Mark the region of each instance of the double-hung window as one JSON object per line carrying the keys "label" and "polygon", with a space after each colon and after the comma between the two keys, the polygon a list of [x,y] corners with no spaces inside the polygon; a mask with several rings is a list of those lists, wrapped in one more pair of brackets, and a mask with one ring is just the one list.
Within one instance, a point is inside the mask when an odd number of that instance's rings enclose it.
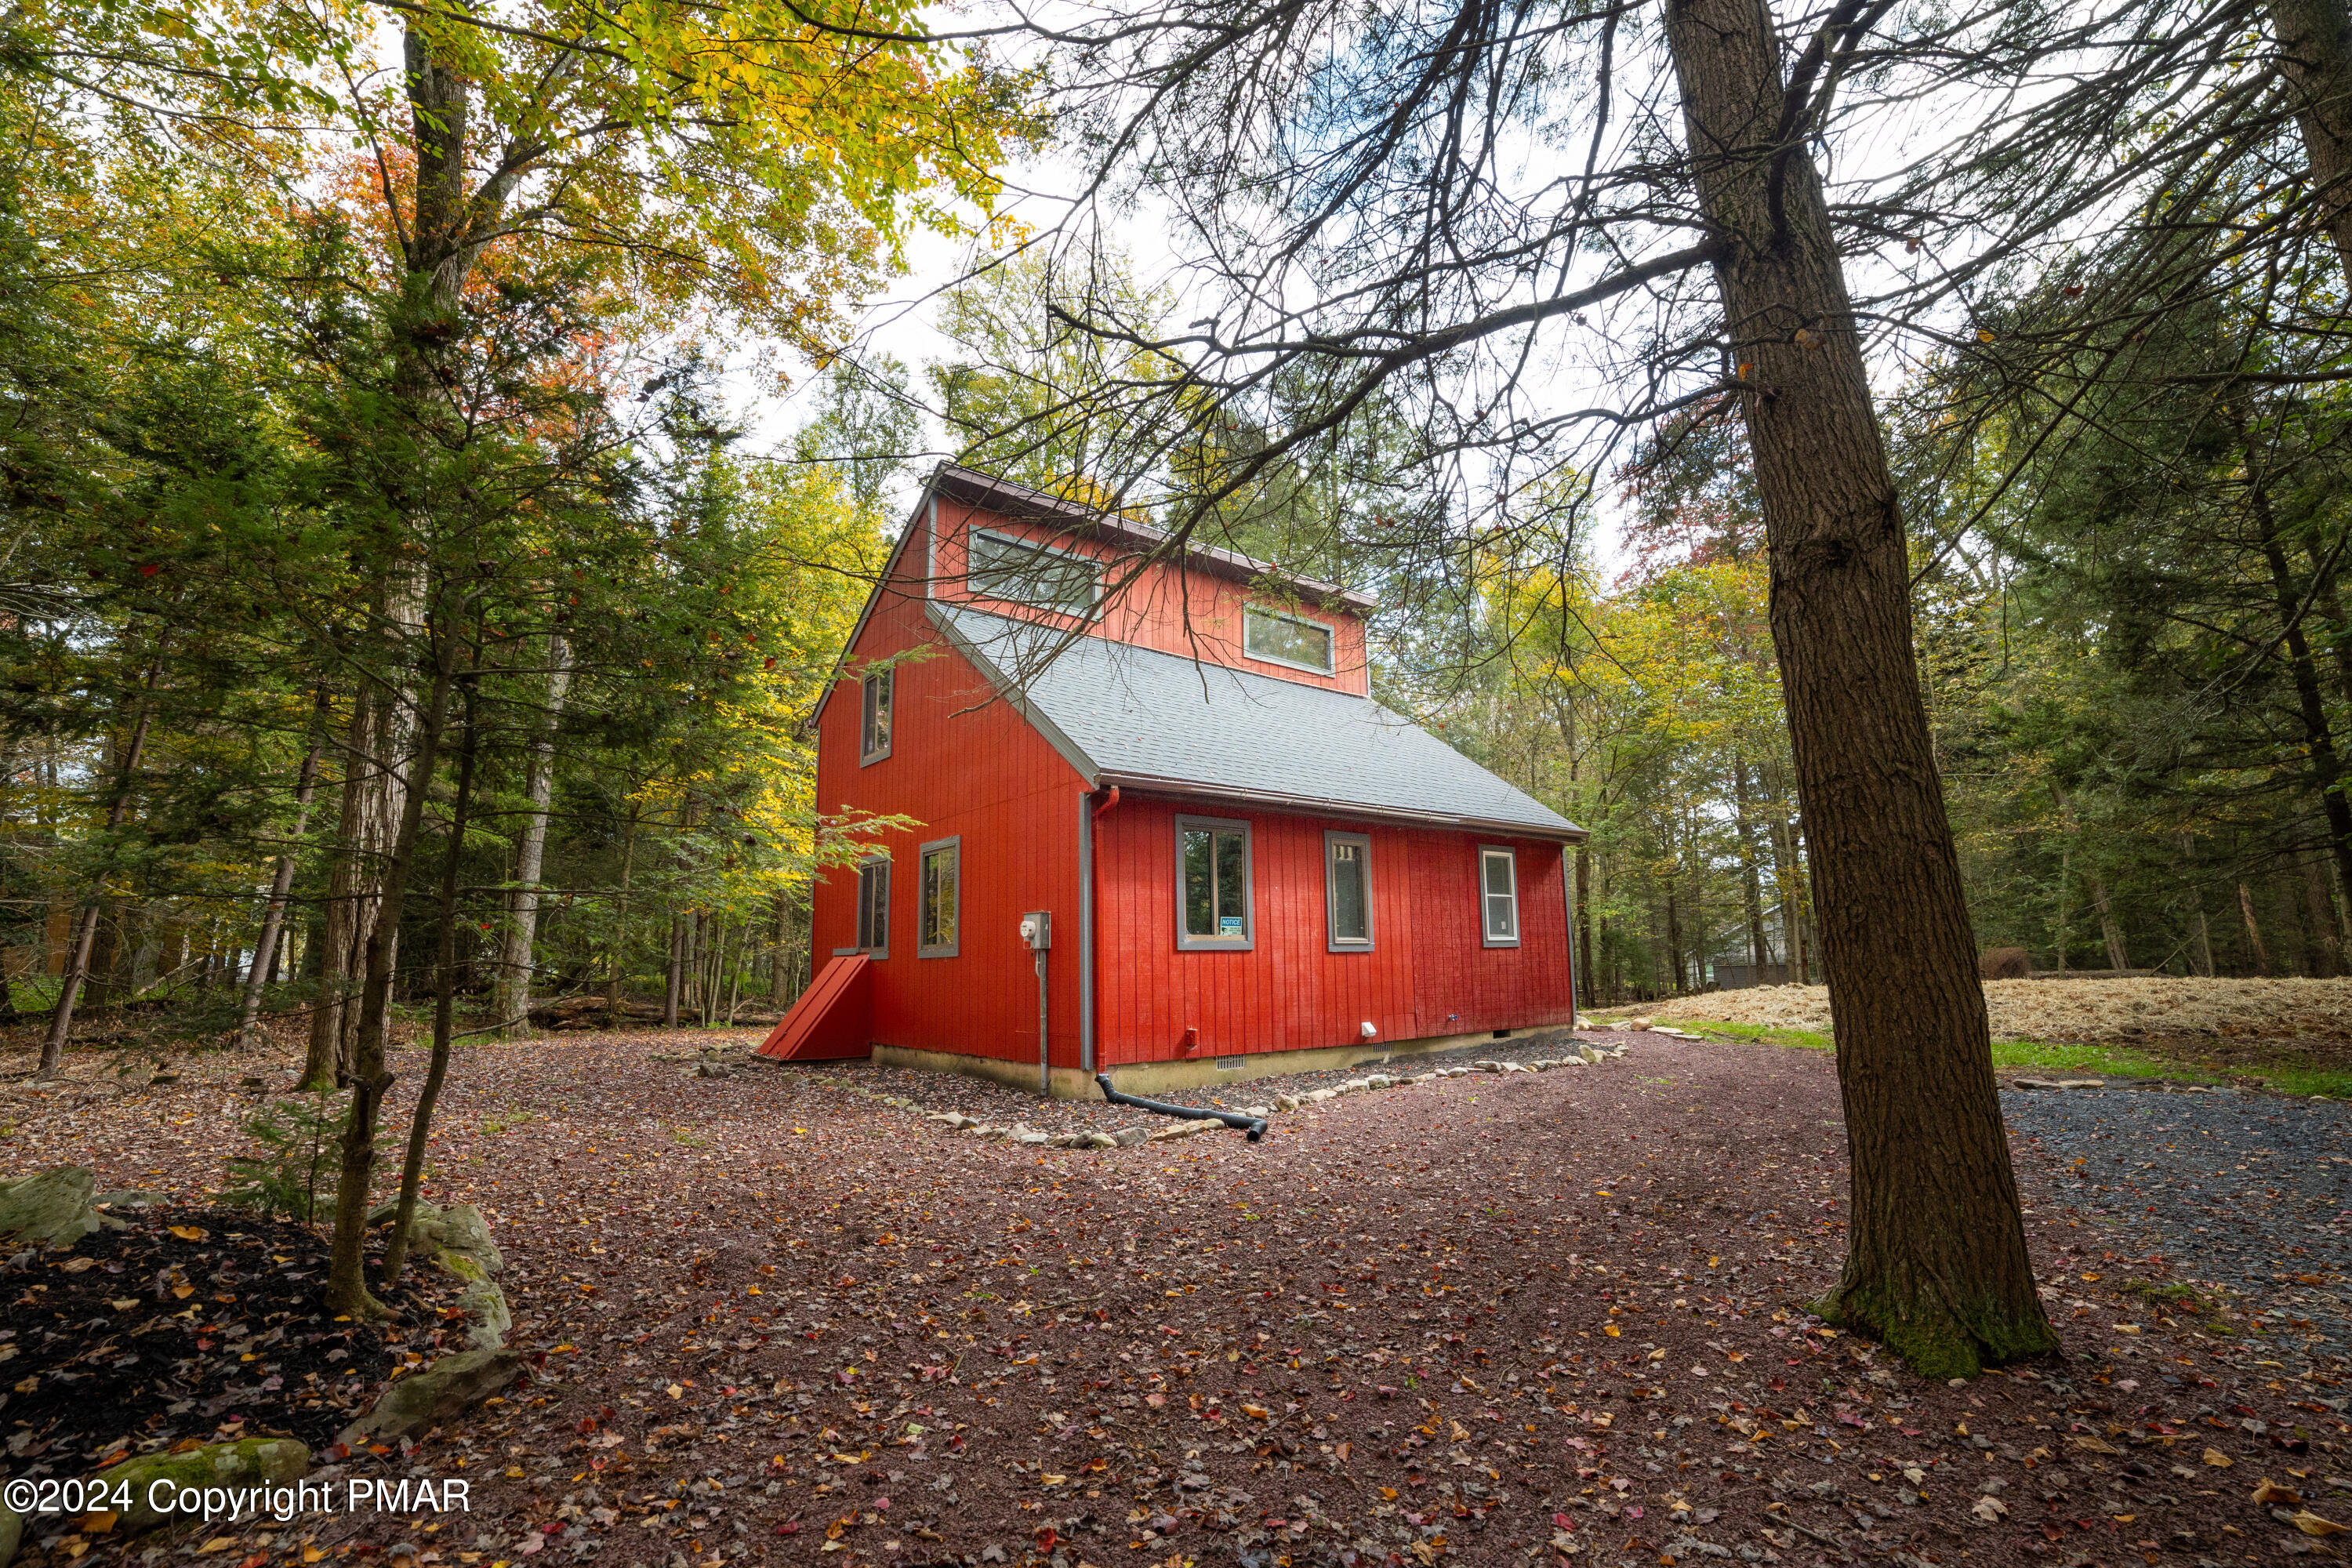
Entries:
{"label": "double-hung window", "polygon": [[1370,837],[1365,835],[1327,830],[1324,838],[1327,898],[1328,945],[1329,952],[1370,951],[1373,945],[1373,928],[1370,877]]}
{"label": "double-hung window", "polygon": [[973,530],[968,536],[967,584],[971,593],[1074,615],[1085,616],[1094,608],[1099,591],[1097,567],[1090,558],[1002,534]]}
{"label": "double-hung window", "polygon": [[923,844],[919,849],[919,934],[918,957],[942,958],[959,956],[960,901],[960,837]]}
{"label": "double-hung window", "polygon": [[1186,950],[1250,950],[1254,945],[1249,825],[1244,821],[1179,816],[1176,821],[1178,947]]}
{"label": "double-hung window", "polygon": [[866,860],[858,866],[856,920],[856,947],[876,959],[887,959],[888,954],[891,863],[886,856]]}
{"label": "double-hung window", "polygon": [[1481,914],[1485,947],[1517,947],[1519,943],[1515,851],[1507,847],[1481,846],[1478,852]]}
{"label": "double-hung window", "polygon": [[862,680],[862,715],[860,757],[861,765],[881,760],[890,755],[894,669],[886,668],[868,673]]}
{"label": "double-hung window", "polygon": [[1244,608],[1244,654],[1253,658],[1324,674],[1334,672],[1333,633],[1328,626],[1309,619],[1253,605]]}

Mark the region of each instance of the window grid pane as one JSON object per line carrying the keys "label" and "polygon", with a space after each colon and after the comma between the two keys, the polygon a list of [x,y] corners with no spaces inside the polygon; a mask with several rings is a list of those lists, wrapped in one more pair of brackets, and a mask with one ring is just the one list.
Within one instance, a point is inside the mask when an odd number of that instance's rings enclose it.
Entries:
{"label": "window grid pane", "polygon": [[922,921],[920,945],[927,947],[946,947],[956,943],[957,903],[957,851],[950,847],[930,851],[923,857]]}
{"label": "window grid pane", "polygon": [[1185,932],[1188,936],[1205,937],[1215,935],[1213,878],[1212,872],[1213,842],[1214,836],[1208,831],[1189,829],[1183,833]]}
{"label": "window grid pane", "polygon": [[1344,841],[1332,844],[1331,892],[1333,903],[1333,941],[1360,942],[1370,941],[1366,891],[1366,869],[1363,846]]}
{"label": "window grid pane", "polygon": [[967,572],[968,585],[973,593],[1076,613],[1090,609],[1097,592],[1095,566],[1084,558],[982,533],[971,534]]}
{"label": "window grid pane", "polygon": [[1491,942],[1515,942],[1517,939],[1516,914],[1515,858],[1507,851],[1482,850],[1481,855],[1482,911],[1484,937]]}
{"label": "window grid pane", "polygon": [[1333,668],[1331,631],[1323,626],[1255,610],[1244,611],[1244,652],[1328,671]]}
{"label": "window grid pane", "polygon": [[1214,835],[1216,852],[1216,924],[1213,933],[1223,939],[1241,939],[1247,935],[1243,835],[1223,830]]}

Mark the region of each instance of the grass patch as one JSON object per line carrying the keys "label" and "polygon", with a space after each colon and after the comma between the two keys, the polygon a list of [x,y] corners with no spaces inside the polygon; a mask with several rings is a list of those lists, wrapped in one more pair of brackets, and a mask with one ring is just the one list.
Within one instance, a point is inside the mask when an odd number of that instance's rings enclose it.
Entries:
{"label": "grass patch", "polygon": [[[2352,1100],[2352,1069],[2302,1061],[2213,1063],[2154,1053],[2121,1044],[2054,1042],[2032,1039],[1994,1039],[1990,1055],[1996,1069],[2036,1076],[2165,1079],[2197,1083],[2253,1082],[2273,1092],[2300,1098],[2317,1097]],[[1654,1023],[1718,1040],[1832,1051],[1835,1040],[1829,1032],[1713,1019],[1684,1019],[1653,1014]],[[1598,1027],[1617,1026],[1622,1019],[1595,1019]]]}
{"label": "grass patch", "polygon": [[1806,1049],[1833,1050],[1832,1036],[1824,1032],[1713,1020],[1681,1021],[1660,1016],[1654,1022],[1696,1033],[1748,1043],[1777,1045]]}
{"label": "grass patch", "polygon": [[1996,1068],[2056,1075],[2137,1078],[2169,1077],[2205,1081],[2217,1081],[2221,1075],[2121,1046],[1996,1039],[1991,1043],[1992,1059]]}

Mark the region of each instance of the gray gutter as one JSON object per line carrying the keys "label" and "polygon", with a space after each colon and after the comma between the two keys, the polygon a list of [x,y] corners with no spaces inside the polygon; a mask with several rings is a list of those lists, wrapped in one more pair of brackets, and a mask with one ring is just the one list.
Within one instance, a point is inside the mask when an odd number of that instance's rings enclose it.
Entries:
{"label": "gray gutter", "polygon": [[1303,814],[1495,833],[1512,837],[1572,844],[1588,840],[1589,831],[1573,826],[1553,827],[1504,819],[1370,806],[1331,799],[1225,787],[1204,782],[1104,771],[1097,775],[1097,787],[1116,784],[1125,790],[1147,794],[1227,801]]}

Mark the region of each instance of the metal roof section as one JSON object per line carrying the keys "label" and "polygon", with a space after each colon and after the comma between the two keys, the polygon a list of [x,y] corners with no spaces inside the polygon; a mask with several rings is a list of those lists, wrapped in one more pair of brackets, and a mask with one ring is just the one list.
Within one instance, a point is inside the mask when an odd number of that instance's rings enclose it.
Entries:
{"label": "metal roof section", "polygon": [[1581,841],[1587,832],[1375,700],[934,601],[924,606],[931,621],[1088,783],[1335,816],[1394,821],[1563,841]]}

